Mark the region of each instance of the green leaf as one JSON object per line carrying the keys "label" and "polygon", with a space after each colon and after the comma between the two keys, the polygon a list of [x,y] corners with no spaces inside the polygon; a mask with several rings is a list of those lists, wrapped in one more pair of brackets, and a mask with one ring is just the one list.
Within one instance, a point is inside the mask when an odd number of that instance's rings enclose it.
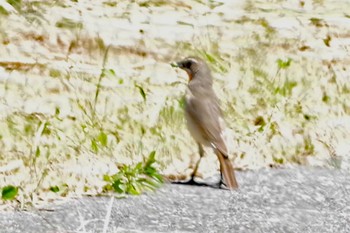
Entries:
{"label": "green leaf", "polygon": [[114,190],[111,184],[105,184],[107,185],[103,186],[103,191],[107,192],[110,191]]}
{"label": "green leaf", "polygon": [[154,190],[160,186],[160,183],[155,180],[149,179],[144,179],[140,180],[140,184],[141,182],[147,189]]}
{"label": "green leaf", "polygon": [[95,140],[93,138],[91,141],[91,148],[95,154],[96,153],[98,152],[98,146]]}
{"label": "green leaf", "polygon": [[116,74],[114,70],[112,69],[108,69],[108,73],[113,76],[116,76]]}
{"label": "green leaf", "polygon": [[278,59],[277,62],[279,68],[282,69],[287,69],[291,64],[292,59],[290,58],[288,58],[287,61],[283,61],[282,59]]}
{"label": "green leaf", "polygon": [[18,192],[18,188],[11,185],[7,186],[5,186],[2,190],[2,199],[5,200],[13,200],[16,196]]}
{"label": "green leaf", "polygon": [[35,156],[38,157],[40,156],[41,150],[40,152],[40,147],[37,147],[35,152]]}
{"label": "green leaf", "polygon": [[137,175],[137,174],[141,172],[139,171],[141,171],[143,167],[143,163],[141,162],[139,162],[135,167],[133,170],[133,175]]}
{"label": "green leaf", "polygon": [[52,186],[51,188],[50,186],[50,191],[54,192],[55,193],[59,192],[60,190],[58,186]]}
{"label": "green leaf", "polygon": [[282,158],[277,158],[273,157],[274,162],[278,164],[283,164],[284,163],[284,159]]}
{"label": "green leaf", "polygon": [[146,131],[146,130],[142,125],[141,128],[141,132],[142,136],[145,135]]}
{"label": "green leaf", "polygon": [[103,68],[102,71],[102,76],[104,77],[108,76],[106,77],[115,77],[116,75],[115,71],[112,69],[107,69]]}
{"label": "green leaf", "polygon": [[119,172],[111,176],[110,177],[110,181],[118,180],[122,179],[123,175],[120,171]]}
{"label": "green leaf", "polygon": [[154,151],[150,152],[150,153],[145,163],[145,167],[148,167],[152,165],[156,160],[155,161],[155,156],[156,152]]}
{"label": "green leaf", "polygon": [[104,174],[106,175],[103,175],[103,181],[110,182],[112,181],[112,177],[108,175]]}
{"label": "green leaf", "polygon": [[56,107],[55,110],[55,114],[57,117],[60,113],[60,108]]}
{"label": "green leaf", "polygon": [[106,134],[105,133],[101,131],[97,138],[101,145],[105,147],[106,147],[108,142],[108,138]]}
{"label": "green leaf", "polygon": [[208,53],[205,53],[205,55],[207,59],[210,63],[216,63],[216,59],[214,58],[215,57]]}
{"label": "green leaf", "polygon": [[140,195],[141,193],[141,188],[139,184],[135,182],[133,182],[129,184],[128,187],[127,192],[133,195]]}
{"label": "green leaf", "polygon": [[21,7],[22,3],[21,0],[7,0],[8,3],[12,6],[18,11],[22,10],[21,9]]}
{"label": "green leaf", "polygon": [[135,85],[139,90],[140,93],[143,98],[144,101],[146,101],[146,94],[144,90],[141,86],[137,85]]}
{"label": "green leaf", "polygon": [[150,166],[146,167],[144,167],[144,171],[143,171],[145,175],[150,176],[151,176],[155,173],[157,173],[156,169],[154,167]]}
{"label": "green leaf", "polygon": [[112,184],[112,186],[115,192],[119,193],[123,193],[125,192],[125,188],[123,187],[124,185],[122,181],[120,180],[115,180]]}
{"label": "green leaf", "polygon": [[45,122],[44,125],[41,135],[50,135],[51,133],[50,127],[50,123],[49,122]]}
{"label": "green leaf", "polygon": [[151,177],[156,180],[158,181],[156,182],[163,183],[164,182],[163,177],[163,176],[158,173],[154,173],[154,175],[153,173]]}
{"label": "green leaf", "polygon": [[8,16],[9,14],[7,10],[0,5],[0,15],[3,15]]}

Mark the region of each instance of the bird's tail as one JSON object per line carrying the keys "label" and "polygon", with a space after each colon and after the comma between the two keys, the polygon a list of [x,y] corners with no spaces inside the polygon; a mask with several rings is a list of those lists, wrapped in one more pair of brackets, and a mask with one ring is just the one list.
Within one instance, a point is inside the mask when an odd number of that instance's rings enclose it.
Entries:
{"label": "bird's tail", "polygon": [[218,149],[216,147],[215,151],[220,163],[220,170],[223,177],[226,185],[228,189],[232,190],[238,188],[238,183],[237,183],[234,171],[232,164],[227,155]]}

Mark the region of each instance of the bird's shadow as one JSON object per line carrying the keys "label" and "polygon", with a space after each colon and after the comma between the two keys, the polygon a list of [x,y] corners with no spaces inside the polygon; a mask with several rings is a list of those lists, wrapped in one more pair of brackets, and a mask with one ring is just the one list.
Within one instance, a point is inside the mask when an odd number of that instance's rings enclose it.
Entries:
{"label": "bird's shadow", "polygon": [[215,183],[213,182],[199,182],[195,181],[192,177],[192,179],[185,181],[171,181],[171,184],[180,185],[197,186],[208,187],[216,189],[224,189],[226,188],[222,187],[222,183],[220,182]]}

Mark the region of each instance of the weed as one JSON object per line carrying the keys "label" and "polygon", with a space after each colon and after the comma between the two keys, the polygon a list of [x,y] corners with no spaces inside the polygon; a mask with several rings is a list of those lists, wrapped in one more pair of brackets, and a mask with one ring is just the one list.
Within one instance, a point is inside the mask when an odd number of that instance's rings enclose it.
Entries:
{"label": "weed", "polygon": [[56,27],[60,28],[69,29],[83,29],[83,24],[81,22],[77,22],[67,18],[64,18],[60,19],[60,20],[56,22]]}
{"label": "weed", "polygon": [[142,193],[147,190],[154,190],[159,187],[163,183],[163,179],[161,175],[156,171],[158,170],[154,167],[155,159],[155,151],[152,151],[144,162],[140,162],[133,166],[129,165],[123,165],[119,168],[119,172],[111,176],[107,175],[104,176],[104,180],[108,183],[104,187],[104,191],[113,191],[119,194],[127,194],[138,195]]}
{"label": "weed", "polygon": [[9,185],[2,188],[2,190],[1,195],[2,193],[1,198],[4,200],[13,200],[17,195],[18,191],[18,187],[15,187],[11,185]]}

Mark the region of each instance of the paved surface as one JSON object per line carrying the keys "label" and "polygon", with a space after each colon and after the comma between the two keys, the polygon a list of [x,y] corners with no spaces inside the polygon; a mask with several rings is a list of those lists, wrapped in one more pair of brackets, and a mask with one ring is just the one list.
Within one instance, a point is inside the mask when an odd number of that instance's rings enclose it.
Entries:
{"label": "paved surface", "polygon": [[[234,192],[199,186],[177,185],[166,185],[160,190],[155,193],[122,199],[112,199],[108,197],[95,197],[69,201],[64,204],[49,206],[50,211],[0,213],[0,232],[103,232],[104,225],[108,232],[280,232],[350,232],[350,181],[348,172],[315,168],[294,168],[292,169],[277,169],[243,172],[239,172],[237,176],[241,186],[239,190]],[[110,220],[107,228],[106,219]]]}

